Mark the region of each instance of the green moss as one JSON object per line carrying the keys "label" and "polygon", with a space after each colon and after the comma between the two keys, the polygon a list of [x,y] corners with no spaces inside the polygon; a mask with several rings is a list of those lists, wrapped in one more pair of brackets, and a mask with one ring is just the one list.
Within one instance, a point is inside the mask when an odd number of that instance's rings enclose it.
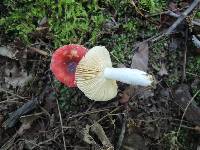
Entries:
{"label": "green moss", "polygon": [[57,97],[59,101],[58,100],[61,109],[65,111],[74,111],[82,109],[85,109],[89,106],[87,105],[93,102],[91,101],[90,101],[81,94],[79,90],[79,92],[77,92],[77,88],[69,88],[65,86],[58,81],[56,80],[54,83],[54,84],[57,89],[57,91],[59,91],[55,96]]}
{"label": "green moss", "polygon": [[50,32],[53,38],[54,47],[58,47],[64,44],[71,43],[83,43],[84,38],[93,43],[98,39],[97,35],[100,31],[103,23],[107,17],[104,13],[100,8],[97,1],[93,1],[92,3],[86,2],[80,2],[73,0],[58,0],[58,2],[49,0],[31,0],[21,1],[14,3],[9,2],[11,1],[4,0],[3,3],[8,8],[9,12],[6,17],[0,18],[0,24],[4,29],[6,34],[11,34],[17,37],[19,37],[28,44],[32,42],[29,34],[36,31],[36,27],[39,26],[37,22],[46,16],[48,19],[48,21]]}
{"label": "green moss", "polygon": [[159,79],[160,76],[158,75],[160,70],[162,66],[163,63],[164,65],[164,66],[167,71],[168,75],[162,76],[162,81],[164,81],[169,86],[173,86],[181,82],[182,72],[182,65],[179,64],[182,62],[182,53],[180,49],[178,48],[172,49],[174,50],[169,50],[169,47],[168,47],[172,41],[168,41],[170,40],[166,38],[156,42],[150,47],[150,51],[149,56],[150,54],[149,66],[153,68],[155,76],[157,74]]}
{"label": "green moss", "polygon": [[188,73],[188,78],[190,79],[194,79],[195,74],[196,75],[200,75],[200,56],[189,56],[187,62],[187,68],[186,69]]}

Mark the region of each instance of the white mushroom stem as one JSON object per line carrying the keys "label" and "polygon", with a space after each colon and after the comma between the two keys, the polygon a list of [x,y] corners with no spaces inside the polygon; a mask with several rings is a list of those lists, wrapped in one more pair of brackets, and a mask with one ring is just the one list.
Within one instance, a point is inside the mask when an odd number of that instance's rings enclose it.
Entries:
{"label": "white mushroom stem", "polygon": [[153,77],[145,72],[137,69],[123,68],[105,68],[104,72],[104,76],[105,78],[114,80],[121,81],[121,82],[133,85],[147,86],[151,85],[153,81]]}

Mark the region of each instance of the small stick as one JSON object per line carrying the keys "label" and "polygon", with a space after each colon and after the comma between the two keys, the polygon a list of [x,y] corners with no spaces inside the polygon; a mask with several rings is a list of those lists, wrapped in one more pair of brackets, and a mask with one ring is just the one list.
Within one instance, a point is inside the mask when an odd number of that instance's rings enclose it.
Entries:
{"label": "small stick", "polygon": [[[59,115],[60,122],[62,135],[64,147],[64,150],[67,150],[65,138],[64,134],[64,130],[62,117],[60,108],[57,97],[56,97],[56,101]],[[53,88],[55,90],[55,88],[51,83],[51,85]],[[55,92],[57,96],[56,90]],[[51,78],[50,79],[51,81]]]}
{"label": "small stick", "polygon": [[99,110],[101,109],[98,110],[94,110],[81,113],[74,115],[68,118],[69,119],[70,119],[83,116],[91,114],[98,113],[104,111],[109,111],[109,109],[107,108],[103,109]]}
{"label": "small stick", "polygon": [[50,56],[47,52],[33,47],[28,47],[29,49],[38,53],[45,56]]}
{"label": "small stick", "polygon": [[61,126],[62,138],[63,136],[64,149],[67,150],[66,145],[64,133],[63,124],[62,117],[59,105],[58,100],[56,97],[56,101],[58,109],[60,121]]}
{"label": "small stick", "polygon": [[127,110],[124,114],[124,116],[122,122],[123,120],[122,125],[121,133],[120,133],[116,148],[116,150],[120,150],[121,147],[123,142],[126,129],[127,119]]}
{"label": "small stick", "polygon": [[194,0],[192,4],[184,11],[172,25],[168,28],[166,32],[160,34],[160,35],[153,39],[151,38],[152,39],[151,42],[155,42],[157,41],[164,36],[167,36],[171,34],[174,30],[187,16],[195,7],[199,4],[200,0]]}
{"label": "small stick", "polygon": [[91,127],[90,126],[91,131],[97,135],[102,144],[102,145],[106,147],[106,149],[114,150],[113,146],[105,133],[103,128],[102,127],[99,123],[95,121]]}
{"label": "small stick", "polygon": [[181,121],[177,132],[177,136],[178,138],[179,134],[183,121],[183,117],[184,118],[188,108],[198,94],[199,94],[200,90],[198,90],[188,103],[186,107],[182,116]]}
{"label": "small stick", "polygon": [[[173,17],[177,18],[181,16],[171,11],[168,11],[166,14]],[[200,26],[200,22],[194,21],[193,19],[192,24],[195,25]]]}
{"label": "small stick", "polygon": [[26,98],[11,92],[2,88],[0,88],[0,91],[13,95],[21,99],[23,99],[27,101],[29,100],[27,99]]}
{"label": "small stick", "polygon": [[187,50],[188,52],[187,48],[188,34],[188,27],[185,32],[185,40],[184,45],[185,49],[184,52],[184,56],[183,69],[182,82],[186,79],[186,68],[187,54]]}
{"label": "small stick", "polygon": [[169,27],[165,34],[167,35],[171,34],[171,31],[172,33],[174,29],[182,22],[193,9],[199,4],[200,0],[194,0],[193,2],[181,15],[172,25],[170,28]]}

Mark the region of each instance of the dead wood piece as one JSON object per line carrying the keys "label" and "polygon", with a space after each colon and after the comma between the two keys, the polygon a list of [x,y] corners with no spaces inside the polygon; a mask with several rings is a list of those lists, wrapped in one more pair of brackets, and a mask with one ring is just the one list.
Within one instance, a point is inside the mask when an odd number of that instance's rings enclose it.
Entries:
{"label": "dead wood piece", "polygon": [[[185,110],[188,104],[192,98],[191,94],[190,94],[188,85],[184,84],[181,84],[175,91],[175,99],[174,97],[175,102],[179,105],[182,111],[186,111]],[[190,105],[188,107],[185,114],[185,118],[189,121],[193,122],[196,125],[200,125],[200,109],[197,105],[195,101],[192,101]]]}
{"label": "dead wood piece", "polygon": [[9,117],[2,125],[2,127],[6,128],[5,129],[9,128],[14,127],[14,126],[21,116],[26,114],[30,112],[36,108],[37,108],[38,104],[38,100],[36,99],[32,99],[34,100],[31,100],[27,102],[15,111],[11,113],[10,113]]}
{"label": "dead wood piece", "polygon": [[29,49],[40,54],[45,56],[49,56],[49,54],[45,51],[41,50],[37,48],[31,47],[29,47]]}
{"label": "dead wood piece", "polygon": [[0,47],[0,56],[7,57],[11,59],[16,59],[17,50],[15,53],[14,50],[9,47],[10,48],[6,47]]}

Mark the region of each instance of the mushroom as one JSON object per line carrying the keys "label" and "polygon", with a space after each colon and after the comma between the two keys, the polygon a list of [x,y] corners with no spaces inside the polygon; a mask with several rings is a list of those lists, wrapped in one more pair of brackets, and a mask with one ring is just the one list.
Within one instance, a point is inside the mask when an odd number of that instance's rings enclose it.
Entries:
{"label": "mushroom", "polygon": [[137,69],[123,68],[113,68],[109,53],[107,49],[103,46],[95,46],[86,53],[86,54],[81,60],[77,66],[75,75],[75,79],[78,87],[89,99],[97,101],[107,101],[113,98],[117,95],[117,88],[116,80],[125,83],[133,85],[148,86],[150,86],[153,82],[153,77],[145,72]]}
{"label": "mushroom", "polygon": [[53,54],[51,60],[50,68],[53,73],[57,79],[65,85],[69,87],[76,87],[75,76],[76,67],[79,62],[84,55],[86,54],[87,50],[86,48],[80,45],[72,44],[68,44],[70,45],[64,45],[64,46],[57,49]]}

